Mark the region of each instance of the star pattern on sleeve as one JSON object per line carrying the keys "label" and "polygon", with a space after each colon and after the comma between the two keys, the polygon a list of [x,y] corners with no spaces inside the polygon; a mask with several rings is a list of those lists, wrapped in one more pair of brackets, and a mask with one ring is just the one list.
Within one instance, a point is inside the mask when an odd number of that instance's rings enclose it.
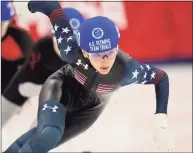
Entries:
{"label": "star pattern on sleeve", "polygon": [[71,47],[69,46],[64,50],[63,51],[67,54],[65,55],[69,54],[67,53],[71,51]]}
{"label": "star pattern on sleeve", "polygon": [[[66,49],[63,48],[65,47],[60,47],[60,45],[64,44],[64,43],[69,44],[68,42],[74,39],[73,38],[72,36],[68,36],[65,40],[62,36],[64,34],[68,34],[70,31],[68,27],[60,27],[59,25],[55,24],[54,27],[54,31],[55,35],[57,31],[57,34],[61,34],[60,35],[58,39],[57,38],[58,48],[60,48],[60,51],[65,52],[65,53],[67,56],[70,51],[71,53],[72,47],[73,46],[67,45]],[[66,45],[62,45],[64,46]],[[62,48],[64,49],[61,49]]]}
{"label": "star pattern on sleeve", "polygon": [[61,36],[57,39],[58,43],[59,44],[62,42],[63,38]]}
{"label": "star pattern on sleeve", "polygon": [[151,65],[146,64],[144,65],[139,65],[141,66],[137,68],[132,71],[132,77],[133,83],[131,84],[145,84],[149,82],[147,81],[151,81],[155,79],[155,77],[156,73],[154,69],[149,66]]}
{"label": "star pattern on sleeve", "polygon": [[58,31],[56,30],[60,27],[55,24],[54,29],[54,31]]}
{"label": "star pattern on sleeve", "polygon": [[71,31],[69,30],[68,27],[64,28],[62,28],[62,33],[67,33]]}
{"label": "star pattern on sleeve", "polygon": [[133,76],[132,79],[136,78],[136,80],[139,73],[136,68],[135,72],[132,72]]}

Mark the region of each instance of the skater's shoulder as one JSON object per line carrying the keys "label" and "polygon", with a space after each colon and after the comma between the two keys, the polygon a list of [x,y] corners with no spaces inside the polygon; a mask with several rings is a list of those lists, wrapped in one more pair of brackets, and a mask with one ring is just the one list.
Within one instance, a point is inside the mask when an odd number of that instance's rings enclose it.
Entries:
{"label": "skater's shoulder", "polygon": [[49,78],[52,79],[63,80],[64,77],[68,75],[71,70],[73,69],[71,65],[69,64],[67,64],[63,66],[53,73]]}

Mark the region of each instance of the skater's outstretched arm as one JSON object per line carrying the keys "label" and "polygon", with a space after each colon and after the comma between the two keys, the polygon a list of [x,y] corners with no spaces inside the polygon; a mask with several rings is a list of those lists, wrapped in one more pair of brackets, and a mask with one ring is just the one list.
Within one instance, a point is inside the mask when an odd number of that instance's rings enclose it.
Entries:
{"label": "skater's outstretched arm", "polygon": [[63,58],[66,62],[71,63],[76,59],[79,49],[80,49],[77,43],[76,38],[73,34],[73,31],[68,20],[63,11],[59,3],[60,2],[54,1],[31,1],[28,3],[28,7],[29,9],[32,13],[39,12],[40,12],[44,14],[49,17],[51,23],[54,29],[56,38],[57,39],[58,47]]}
{"label": "skater's outstretched arm", "polygon": [[153,84],[155,85],[156,99],[156,113],[163,113],[167,114],[167,109],[169,93],[169,81],[167,73],[162,70],[151,66],[147,64],[142,64],[133,59],[131,61],[125,65],[125,68],[123,73],[123,77],[121,82],[121,86],[123,86],[131,84]]}

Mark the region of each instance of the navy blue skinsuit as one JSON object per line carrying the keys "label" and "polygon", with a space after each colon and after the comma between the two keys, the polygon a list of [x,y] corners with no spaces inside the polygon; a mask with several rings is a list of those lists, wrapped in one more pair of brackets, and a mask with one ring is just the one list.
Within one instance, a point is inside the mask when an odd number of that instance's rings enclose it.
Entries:
{"label": "navy blue skinsuit", "polygon": [[[114,64],[108,75],[102,75],[95,70],[90,63],[89,60],[83,57],[81,50],[77,44],[75,37],[68,21],[64,15],[62,10],[58,2],[50,2],[46,1],[42,2],[36,2],[30,1],[28,7],[31,12],[41,12],[48,16],[55,30],[55,35],[57,39],[61,36],[63,38],[62,42],[58,44],[59,50],[62,52],[64,60],[69,63],[58,70],[47,79],[42,88],[39,98],[38,124],[35,128],[23,135],[10,146],[6,151],[7,152],[32,152],[47,152],[58,145],[65,142],[89,128],[97,119],[107,104],[114,91],[121,87],[131,84],[154,84],[156,95],[156,113],[167,113],[167,109],[169,90],[169,83],[167,74],[161,70],[148,65],[142,64],[138,62],[120,50],[119,51]],[[66,32],[63,32],[65,28]]]}

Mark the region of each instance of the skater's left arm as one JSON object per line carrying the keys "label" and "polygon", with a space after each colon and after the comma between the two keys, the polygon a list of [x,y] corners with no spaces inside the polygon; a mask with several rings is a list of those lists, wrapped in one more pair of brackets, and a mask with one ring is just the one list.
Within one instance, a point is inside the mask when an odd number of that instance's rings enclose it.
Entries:
{"label": "skater's left arm", "polygon": [[138,62],[134,59],[131,58],[125,65],[125,67],[123,71],[123,76],[121,82],[121,86],[125,86],[131,84],[153,84],[155,85],[156,99],[156,112],[154,116],[153,129],[153,139],[156,145],[163,149],[164,150],[171,151],[173,148],[173,144],[172,137],[170,133],[168,119],[167,110],[169,91],[169,79],[167,73],[160,69],[154,67],[147,64],[143,64]]}
{"label": "skater's left arm", "polygon": [[80,48],[77,42],[76,37],[73,33],[73,31],[68,19],[67,18],[66,14],[64,13],[62,8],[57,0],[47,1],[33,1],[33,0],[28,3],[28,9],[33,13],[37,12],[41,12],[42,13],[48,17],[54,29],[54,34],[57,40],[58,48],[62,57],[62,59],[66,62],[71,64],[72,63],[76,62],[76,60],[80,52]]}
{"label": "skater's left arm", "polygon": [[131,84],[153,84],[155,85],[156,99],[156,114],[159,113],[163,113],[167,114],[167,109],[169,93],[169,81],[167,73],[160,69],[154,67],[147,64],[142,64],[133,59],[131,59],[125,66],[123,73],[123,76],[120,84],[122,85],[120,86],[125,86]]}

